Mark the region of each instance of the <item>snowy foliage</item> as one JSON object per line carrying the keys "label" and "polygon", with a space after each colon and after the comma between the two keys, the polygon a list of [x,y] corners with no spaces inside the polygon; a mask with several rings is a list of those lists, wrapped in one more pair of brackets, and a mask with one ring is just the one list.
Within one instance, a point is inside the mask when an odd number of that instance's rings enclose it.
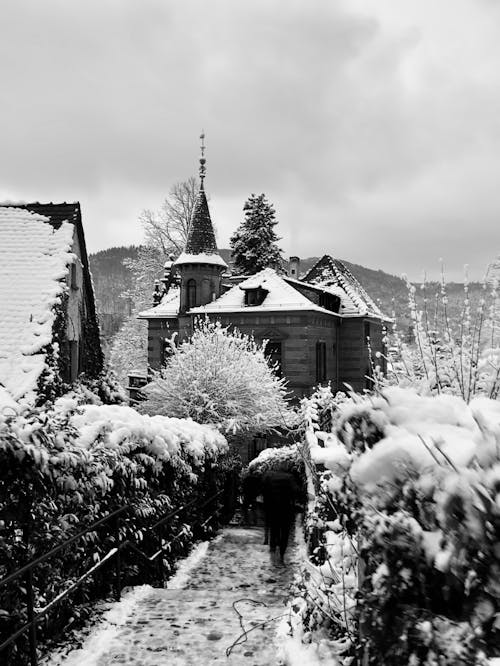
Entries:
{"label": "snowy foliage", "polygon": [[[444,664],[448,666],[486,664],[486,657],[500,657],[500,402],[479,396],[467,403],[460,397],[448,395],[420,396],[415,390],[391,387],[374,396],[356,396],[336,402],[324,389],[302,404],[306,447],[310,454],[309,475],[314,478],[315,497],[311,499],[307,521],[312,553],[297,589],[298,597],[292,608],[291,626],[296,626],[305,641],[329,641],[332,656],[342,665],[362,663],[404,666]],[[331,424],[324,430],[317,429],[320,419],[329,410]]]}
{"label": "snowy foliage", "polygon": [[[104,404],[97,394],[91,394],[88,388],[80,387],[43,408],[5,409],[0,412],[0,578],[50,549],[121,506],[130,506],[121,523],[121,538],[140,542],[146,552],[157,550],[157,534],[148,534],[148,527],[173,508],[194,500],[201,502],[223,486],[232,463],[227,461],[228,442],[216,429],[190,420],[140,414],[129,407],[117,404]],[[35,570],[34,581],[36,604],[41,607],[66,588],[68,584],[106,555],[114,543],[113,524],[106,524],[73,544]],[[166,543],[177,534],[174,544],[165,548],[164,565],[166,571],[193,540],[192,525],[199,519],[200,509],[195,506],[166,523],[163,534]],[[9,586],[1,590],[2,624],[0,628],[0,642],[26,620],[26,607],[21,603],[23,579],[19,579],[19,590]],[[70,598],[58,605],[55,623],[76,621],[84,611]],[[87,600],[110,591],[112,576],[97,582],[90,578],[80,591],[80,598]],[[140,582],[139,573],[132,560],[123,558],[123,584]],[[46,636],[53,625],[47,623],[40,632]]]}
{"label": "snowy foliage", "polygon": [[201,320],[196,323],[192,338],[176,347],[172,341],[172,353],[165,366],[144,390],[148,400],[141,404],[141,410],[151,414],[161,414],[193,419],[201,423],[212,423],[226,432],[247,431],[268,431],[284,425],[288,410],[286,399],[285,381],[277,376],[266,359],[265,350],[256,343],[253,338],[208,320]]}
{"label": "snowy foliage", "polygon": [[160,211],[143,210],[139,220],[143,228],[145,244],[141,246],[135,259],[128,259],[124,262],[132,273],[133,287],[124,296],[131,299],[133,306],[133,311],[114,338],[110,358],[113,369],[123,386],[127,385],[127,377],[131,372],[139,369],[144,370],[147,366],[147,322],[137,320],[137,316],[140,311],[152,305],[152,301],[155,281],[163,277],[165,263],[171,254],[177,257],[184,248],[198,191],[196,180],[192,177],[185,181],[174,184],[164,202]]}
{"label": "snowy foliage", "polygon": [[147,353],[147,323],[143,320],[137,319],[136,315],[132,315],[122,326],[113,341],[110,354],[110,365],[117,378],[123,387],[128,386],[128,376],[134,371],[140,371],[144,372],[147,367],[148,354]]}
{"label": "snowy foliage", "polygon": [[278,470],[285,471],[295,474],[299,477],[302,477],[304,473],[304,462],[299,448],[296,444],[291,446],[271,447],[265,449],[254,459],[248,464],[248,470],[250,474],[264,475],[266,472]]}
{"label": "snowy foliage", "polygon": [[264,194],[257,196],[252,194],[245,203],[244,207],[245,219],[230,239],[230,243],[234,265],[233,269],[236,274],[250,275],[268,267],[272,268],[279,272],[284,271],[284,262],[281,251],[276,244],[279,239],[274,229],[277,224],[274,207],[268,202]]}
{"label": "snowy foliage", "polygon": [[[467,276],[464,283],[464,295],[460,322],[453,322],[448,312],[447,286],[443,275],[439,294],[431,304],[427,295],[427,286],[424,279],[420,287],[422,309],[417,306],[417,288],[408,282],[409,307],[415,343],[410,345],[404,341],[395,324],[391,335],[394,353],[388,360],[389,370],[388,377],[391,382],[406,386],[419,386],[420,390],[435,394],[449,394],[458,395],[468,402],[476,395],[484,395],[494,399],[500,395],[500,327],[497,286],[496,280],[483,282],[481,298],[476,302],[470,298]],[[379,365],[379,360],[374,358],[374,365]]]}

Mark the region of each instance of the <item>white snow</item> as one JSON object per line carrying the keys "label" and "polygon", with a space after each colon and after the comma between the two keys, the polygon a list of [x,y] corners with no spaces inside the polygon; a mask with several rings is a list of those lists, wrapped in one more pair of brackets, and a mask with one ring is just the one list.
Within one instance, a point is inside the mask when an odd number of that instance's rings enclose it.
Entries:
{"label": "white snow", "polygon": [[[216,429],[208,425],[201,425],[189,419],[182,419],[157,415],[151,416],[139,413],[131,407],[119,405],[84,405],[71,418],[71,424],[79,430],[78,444],[84,447],[90,447],[98,440],[113,448],[126,443],[139,443],[147,447],[156,456],[161,459],[167,459],[178,454],[181,448],[200,464],[208,457],[227,448],[227,441]],[[63,409],[67,404],[57,400],[57,407]]]}
{"label": "white snow", "polygon": [[[224,312],[259,312],[263,310],[279,311],[284,310],[300,310],[317,311],[337,317],[338,315],[316,305],[287,282],[271,268],[267,268],[251,276],[232,288],[215,301],[204,306],[191,309],[189,313],[198,314],[206,314]],[[257,306],[245,306],[245,289],[255,289],[258,285],[268,292],[262,304]]]}
{"label": "white snow", "polygon": [[[206,555],[211,542],[203,541],[194,546],[194,547],[188,556],[181,561],[175,573],[168,581],[165,587],[168,589],[184,589],[187,585],[191,577],[191,574]],[[220,540],[221,536],[220,534],[213,541]]]}
{"label": "white snow", "polygon": [[208,254],[209,253],[190,254],[183,251],[176,261],[175,259],[174,265],[177,266],[185,264],[211,264],[221,266],[227,269],[227,264],[218,253]]}
{"label": "white snow", "polygon": [[[380,310],[358,281],[342,262],[325,255],[311,268],[304,281],[309,281],[341,298],[341,315],[358,315],[372,316],[389,321],[388,317],[384,316]],[[308,280],[308,275],[315,270],[319,273],[313,280]]]}
{"label": "white snow", "polygon": [[[106,650],[112,640],[116,638],[128,619],[133,616],[138,604],[151,593],[152,589],[150,585],[141,585],[133,588],[124,594],[119,602],[114,603],[85,641],[81,648],[73,651],[68,657],[57,660],[57,666],[96,666],[101,656]],[[56,664],[54,655],[51,659],[52,666]]]}
{"label": "white snow", "polygon": [[180,307],[180,287],[172,287],[162,298],[162,299],[158,305],[142,312],[137,317],[141,319],[146,318],[175,318],[178,316]]}
{"label": "white snow", "polygon": [[55,317],[53,308],[59,302],[66,288],[65,279],[68,265],[73,262],[74,256],[71,252],[73,241],[74,225],[64,221],[58,230],[52,227],[47,217],[23,209],[0,206],[0,382],[14,399],[24,398],[29,401],[34,398],[38,380],[45,367],[46,355],[42,350],[52,342],[52,329]]}

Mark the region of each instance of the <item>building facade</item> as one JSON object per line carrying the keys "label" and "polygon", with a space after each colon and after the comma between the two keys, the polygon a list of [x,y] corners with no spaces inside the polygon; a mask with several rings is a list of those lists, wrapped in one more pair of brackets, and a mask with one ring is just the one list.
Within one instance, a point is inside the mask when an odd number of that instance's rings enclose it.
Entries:
{"label": "building facade", "polygon": [[267,340],[267,353],[278,365],[279,371],[287,380],[289,389],[297,399],[309,394],[316,385],[330,382],[334,390],[343,390],[347,384],[357,391],[372,387],[372,367],[376,352],[384,352],[384,316],[356,279],[341,262],[325,254],[305,276],[299,279],[300,263],[298,257],[291,257],[289,275],[280,275],[269,267],[252,276],[230,276],[226,263],[218,252],[204,188],[204,160],[200,189],[191,224],[185,250],[176,261],[167,262],[162,287],[157,287],[152,308],[138,315],[148,321],[148,361],[151,368],[157,370],[165,363],[171,347],[169,341],[174,334],[178,340],[185,340],[191,335],[196,317],[205,316],[252,335],[258,340]]}

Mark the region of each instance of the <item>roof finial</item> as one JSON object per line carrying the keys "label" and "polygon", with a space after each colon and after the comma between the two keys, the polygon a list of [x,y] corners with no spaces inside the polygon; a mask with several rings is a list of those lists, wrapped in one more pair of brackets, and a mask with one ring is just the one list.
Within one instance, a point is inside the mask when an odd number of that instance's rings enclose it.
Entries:
{"label": "roof finial", "polygon": [[203,130],[200,136],[201,142],[201,154],[199,171],[200,179],[200,189],[203,190],[204,188],[204,180],[206,173],[206,160],[204,156],[205,150],[205,145],[204,141],[205,137],[204,131]]}

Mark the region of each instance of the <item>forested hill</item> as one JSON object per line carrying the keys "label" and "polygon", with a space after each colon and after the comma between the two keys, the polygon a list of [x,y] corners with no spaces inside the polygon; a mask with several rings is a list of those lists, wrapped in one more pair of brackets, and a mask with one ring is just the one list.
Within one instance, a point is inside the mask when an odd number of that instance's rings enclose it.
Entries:
{"label": "forested hill", "polygon": [[[128,313],[131,304],[122,296],[131,286],[131,273],[123,264],[124,259],[137,257],[138,248],[134,246],[129,247],[115,247],[90,255],[89,259],[95,287],[98,309],[104,330],[107,325],[107,334],[112,335]],[[385,314],[391,317],[395,311],[397,321],[402,331],[406,332],[409,324],[407,287],[401,278],[380,270],[376,270],[342,260]],[[447,283],[447,290],[449,315],[452,321],[459,322],[463,305],[463,283]],[[430,310],[434,311],[435,297],[440,291],[440,285],[436,283],[428,283],[426,292]],[[301,260],[300,272],[303,276],[320,257],[310,257]],[[472,303],[480,298],[481,287],[480,283],[470,283],[470,292]],[[221,249],[219,254],[229,263],[230,249]],[[423,293],[421,289],[417,287],[417,298],[421,301]]]}

